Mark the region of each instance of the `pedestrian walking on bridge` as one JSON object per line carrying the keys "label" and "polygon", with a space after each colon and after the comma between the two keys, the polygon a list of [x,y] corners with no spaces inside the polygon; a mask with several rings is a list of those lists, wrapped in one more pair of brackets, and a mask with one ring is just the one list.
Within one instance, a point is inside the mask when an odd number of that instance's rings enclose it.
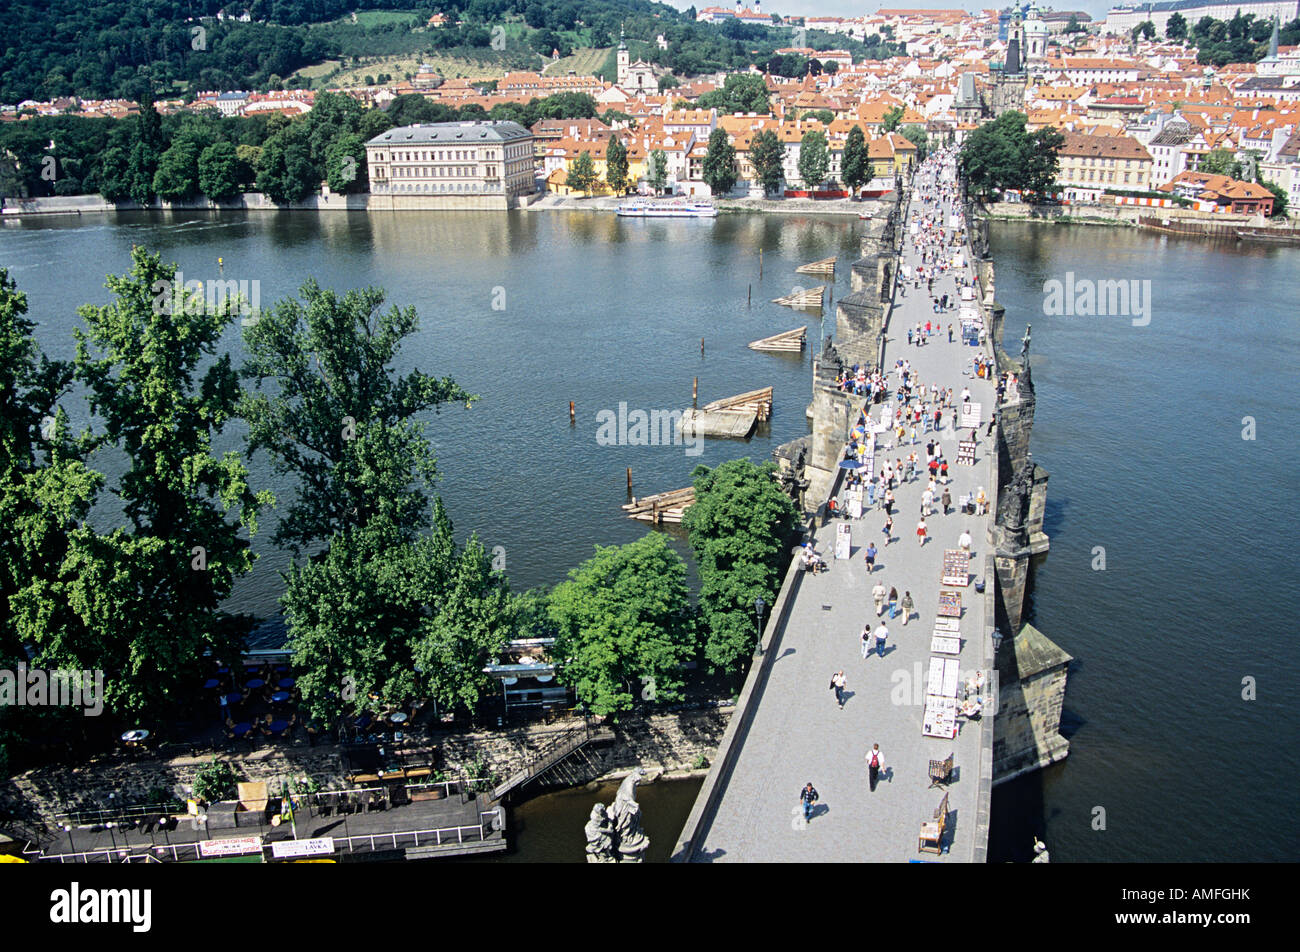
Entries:
{"label": "pedestrian walking on bridge", "polygon": [[836,700],[840,709],[843,709],[844,703],[844,690],[846,686],[846,677],[842,669],[833,674],[830,680],[830,687],[835,693]]}
{"label": "pedestrian walking on bridge", "polygon": [[869,776],[869,788],[872,793],[876,788],[880,772],[884,769],[883,756],[879,748],[879,744],[877,742],[866,755],[866,759]]}
{"label": "pedestrian walking on bridge", "polygon": [[809,821],[813,813],[814,804],[818,801],[819,795],[811,782],[807,782],[805,786],[801,791],[800,798],[803,808],[805,821]]}

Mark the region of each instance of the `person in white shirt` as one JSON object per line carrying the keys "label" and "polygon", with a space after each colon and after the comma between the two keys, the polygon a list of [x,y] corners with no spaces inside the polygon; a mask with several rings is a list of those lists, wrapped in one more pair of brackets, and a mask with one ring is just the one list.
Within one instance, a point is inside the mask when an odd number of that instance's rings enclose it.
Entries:
{"label": "person in white shirt", "polygon": [[884,651],[889,632],[883,620],[875,630],[874,635],[876,644],[875,645],[877,654],[883,658]]}
{"label": "person in white shirt", "polygon": [[887,591],[882,581],[876,584],[872,590],[872,595],[878,617],[882,616],[884,602]]}
{"label": "person in white shirt", "polygon": [[972,543],[972,538],[968,530],[963,530],[963,531],[958,540],[959,546],[962,550],[969,554]]}

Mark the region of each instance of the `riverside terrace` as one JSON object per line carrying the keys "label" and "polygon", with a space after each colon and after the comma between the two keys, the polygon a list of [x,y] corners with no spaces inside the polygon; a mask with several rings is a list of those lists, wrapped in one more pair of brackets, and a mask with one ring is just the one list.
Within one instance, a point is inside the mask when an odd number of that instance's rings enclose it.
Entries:
{"label": "riverside terrace", "polygon": [[282,812],[282,798],[267,796],[266,784],[241,784],[241,800],[211,804],[199,815],[173,814],[145,808],[73,813],[59,817],[59,833],[38,845],[29,844],[22,854],[29,861],[67,863],[182,862],[241,856],[272,859],[300,857],[331,858],[341,861],[413,859],[506,850],[505,811],[490,793],[476,792],[479,782],[406,783],[404,778],[385,784],[382,774],[358,789],[295,795],[292,820]]}
{"label": "riverside terrace", "polygon": [[[915,528],[925,481],[918,479],[898,486],[894,541],[884,546],[884,513],[875,507],[856,520],[834,520],[813,530],[816,544],[830,562],[830,572],[813,576],[792,565],[767,631],[762,662],[755,664],[709,778],[686,825],[676,858],[700,862],[825,862],[984,861],[992,771],[993,710],[973,720],[958,719],[956,737],[941,739],[923,734],[928,673],[934,658],[956,658],[963,678],[993,667],[993,561],[987,540],[993,518],[934,508],[926,544],[918,544]],[[906,357],[922,382],[969,391],[973,402],[982,404],[985,424],[996,399],[993,381],[970,375],[974,349],[944,330],[919,347],[906,345],[907,330],[934,318],[933,297],[959,298],[956,277],[971,278],[967,262],[936,279],[932,292],[894,288],[882,366]],[[890,622],[887,653],[862,659],[858,637],[865,623],[878,624],[870,592],[877,581],[912,594],[917,614],[903,627],[901,617]],[[995,439],[980,432],[973,464],[949,466],[953,502],[984,487],[992,498],[997,487]],[[956,549],[963,530],[973,538],[971,575],[983,577],[985,591],[942,584],[944,550]],[[960,640],[957,654],[937,653],[940,590],[961,593]],[[933,819],[942,800],[947,809],[939,853],[918,852],[922,824]],[[864,756],[879,743],[886,768],[874,793],[869,788]],[[950,429],[921,436],[917,448],[936,435],[944,458],[957,462],[959,435]],[[946,791],[931,785],[930,764],[952,755],[955,767]],[[810,780],[821,796],[810,823],[804,823],[797,794]],[[841,710],[827,686],[832,672],[846,672],[846,702]],[[849,560],[832,558],[841,526],[850,526],[852,548]],[[926,214],[915,191],[906,218],[909,228]],[[879,549],[874,573],[868,574],[862,551],[871,540]],[[913,238],[904,244],[903,261],[913,268],[921,261]],[[877,460],[906,457],[914,446],[877,450]],[[942,315],[943,324],[959,322],[954,313]]]}

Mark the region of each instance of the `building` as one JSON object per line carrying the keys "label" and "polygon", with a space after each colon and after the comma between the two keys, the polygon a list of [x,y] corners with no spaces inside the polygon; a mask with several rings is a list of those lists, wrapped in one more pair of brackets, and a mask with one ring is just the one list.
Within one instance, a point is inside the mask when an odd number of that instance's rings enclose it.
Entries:
{"label": "building", "polygon": [[1197,137],[1197,132],[1188,121],[1175,112],[1165,122],[1162,128],[1148,143],[1148,149],[1153,159],[1150,188],[1158,189],[1179,174],[1192,166],[1195,160],[1189,158],[1197,153],[1188,147]]}
{"label": "building", "polygon": [[1107,136],[1066,133],[1064,143],[1059,152],[1059,169],[1056,183],[1065,200],[1079,202],[1097,202],[1105,191],[1150,191],[1152,158],[1147,149],[1130,136]]}
{"label": "building", "polygon": [[624,39],[621,34],[616,58],[617,66],[617,86],[625,92],[633,96],[659,95],[659,83],[651,65],[642,60],[638,60],[634,63],[630,62],[630,56]]}
{"label": "building", "polygon": [[1258,184],[1239,181],[1226,176],[1185,170],[1160,189],[1190,199],[1206,202],[1211,202],[1221,210],[1239,214],[1261,214],[1267,217],[1271,215],[1275,198],[1272,192]]}
{"label": "building", "polygon": [[527,129],[512,121],[485,121],[418,124],[392,129],[366,142],[372,207],[385,207],[375,198],[387,195],[392,208],[430,208],[503,209],[513,207],[536,191],[533,136]]}

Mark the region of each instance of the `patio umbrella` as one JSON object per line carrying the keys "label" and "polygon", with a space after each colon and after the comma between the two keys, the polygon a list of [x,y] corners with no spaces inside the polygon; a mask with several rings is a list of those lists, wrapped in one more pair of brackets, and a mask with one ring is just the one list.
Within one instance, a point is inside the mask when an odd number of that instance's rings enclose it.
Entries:
{"label": "patio umbrella", "polygon": [[854,470],[862,468],[867,464],[857,460],[842,460],[839,464],[839,468],[849,470]]}

